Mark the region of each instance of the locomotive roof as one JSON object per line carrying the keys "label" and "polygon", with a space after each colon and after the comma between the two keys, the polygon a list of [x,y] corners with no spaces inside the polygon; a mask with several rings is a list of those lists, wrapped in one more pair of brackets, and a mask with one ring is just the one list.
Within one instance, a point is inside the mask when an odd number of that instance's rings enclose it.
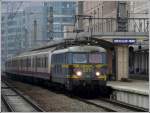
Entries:
{"label": "locomotive roof", "polygon": [[106,52],[106,50],[104,48],[96,46],[91,46],[85,45],[87,46],[83,45],[85,46],[74,46],[63,49],[57,50],[52,53],[57,53],[70,52]]}

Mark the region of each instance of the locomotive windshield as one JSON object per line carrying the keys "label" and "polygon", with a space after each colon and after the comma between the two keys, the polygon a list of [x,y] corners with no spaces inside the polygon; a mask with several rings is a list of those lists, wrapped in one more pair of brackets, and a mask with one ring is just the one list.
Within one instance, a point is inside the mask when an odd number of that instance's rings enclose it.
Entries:
{"label": "locomotive windshield", "polygon": [[102,63],[101,59],[102,60],[101,54],[96,53],[95,55],[94,53],[92,54],[93,53],[89,54],[89,63]]}
{"label": "locomotive windshield", "polygon": [[87,63],[88,62],[88,58],[87,54],[83,53],[77,53],[73,54],[73,63]]}
{"label": "locomotive windshield", "polygon": [[106,63],[106,54],[104,53],[74,53],[73,56],[73,63]]}

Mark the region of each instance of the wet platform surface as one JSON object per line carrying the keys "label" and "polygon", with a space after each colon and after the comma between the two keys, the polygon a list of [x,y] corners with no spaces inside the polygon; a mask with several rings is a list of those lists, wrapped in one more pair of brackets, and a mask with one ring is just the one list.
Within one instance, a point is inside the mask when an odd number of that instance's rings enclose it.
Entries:
{"label": "wet platform surface", "polygon": [[109,86],[116,90],[126,91],[139,94],[145,95],[149,95],[149,81],[139,80],[132,80],[128,82],[116,81],[109,81],[107,82],[107,86]]}

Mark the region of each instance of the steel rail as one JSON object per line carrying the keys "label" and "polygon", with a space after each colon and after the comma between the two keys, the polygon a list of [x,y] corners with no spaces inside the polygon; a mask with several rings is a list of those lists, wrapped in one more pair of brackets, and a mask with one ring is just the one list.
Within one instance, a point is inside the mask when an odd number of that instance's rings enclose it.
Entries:
{"label": "steel rail", "polygon": [[9,88],[17,94],[17,95],[21,97],[28,103],[38,112],[44,112],[44,110],[34,103],[28,98],[26,97],[19,91],[15,88],[11,86],[10,85],[10,84],[5,81],[2,81],[9,87],[11,87]]}
{"label": "steel rail", "polygon": [[71,96],[71,98],[73,98],[85,103],[88,104],[92,105],[96,107],[101,108],[107,111],[108,112],[115,112],[117,111],[110,108],[107,106],[102,106],[95,103],[89,101],[85,99],[74,96]]}
{"label": "steel rail", "polygon": [[1,98],[7,108],[8,111],[11,112],[15,112],[15,110],[11,104],[9,104],[5,96],[4,96],[2,93]]}
{"label": "steel rail", "polygon": [[136,111],[141,112],[148,112],[149,110],[145,108],[139,107],[125,103],[119,101],[111,100],[104,98],[99,98],[99,100],[100,100],[114,104],[119,106],[122,107]]}
{"label": "steel rail", "polygon": [[[72,95],[71,97],[78,100],[88,104],[93,105],[97,107],[101,108],[109,112],[124,112],[120,110],[123,109],[121,110],[125,109],[133,112],[148,112],[148,109],[140,108],[139,106],[139,108],[135,106],[129,105],[121,102],[109,100],[107,99],[101,98],[95,99],[98,100],[99,100],[109,104],[112,104],[112,107],[109,106],[104,104],[103,105],[97,104],[98,101],[95,103],[96,102],[92,102],[89,100],[78,97]],[[118,110],[114,108],[113,110],[113,106],[117,107],[118,105],[119,109]]]}

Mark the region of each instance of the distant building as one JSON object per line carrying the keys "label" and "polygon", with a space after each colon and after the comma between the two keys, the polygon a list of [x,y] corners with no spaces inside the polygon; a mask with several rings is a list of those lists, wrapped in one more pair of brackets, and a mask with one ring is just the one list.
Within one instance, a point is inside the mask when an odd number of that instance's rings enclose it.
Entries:
{"label": "distant building", "polygon": [[[73,25],[74,23],[75,8],[76,6],[75,7],[76,2],[71,2],[67,1],[69,2],[63,1],[52,1],[48,2],[44,2],[44,6],[48,8],[48,9],[50,8],[52,9],[51,12],[52,10],[53,16],[53,27],[52,25],[53,30],[51,32],[51,36],[52,36],[54,40],[58,40],[64,38],[64,26]],[[46,11],[51,11],[49,10]]]}
{"label": "distant building", "polygon": [[2,57],[1,61],[2,59],[2,65],[7,60],[5,59],[11,58],[11,57],[16,55],[22,52],[23,52],[26,47],[25,30],[25,20],[23,12],[17,12],[14,17],[8,13],[2,13],[2,18],[1,16],[2,22],[1,26],[2,32],[1,36],[2,38]]}
{"label": "distant building", "polygon": [[46,13],[47,9],[43,6],[29,6],[31,7],[27,7],[24,9],[25,13],[25,24],[26,34],[28,46],[29,49],[37,47],[46,43],[48,43],[46,42],[50,39],[48,39],[47,30],[47,11]]}

